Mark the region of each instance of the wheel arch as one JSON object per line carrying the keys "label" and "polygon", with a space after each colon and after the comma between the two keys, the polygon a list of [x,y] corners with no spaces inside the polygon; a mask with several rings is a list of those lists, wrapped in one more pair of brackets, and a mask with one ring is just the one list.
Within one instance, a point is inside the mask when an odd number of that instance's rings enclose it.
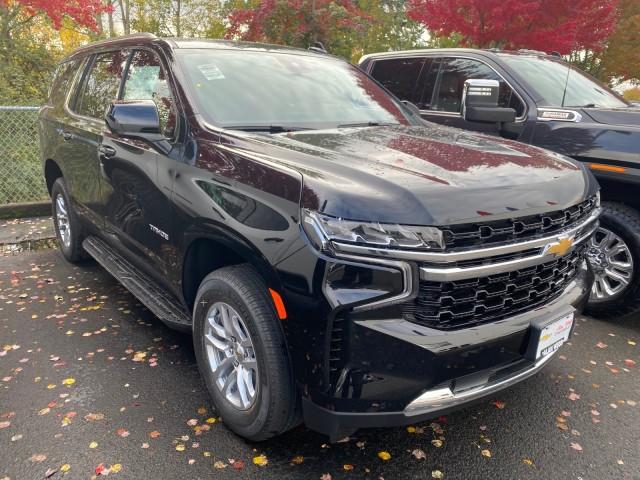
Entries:
{"label": "wheel arch", "polygon": [[59,178],[64,177],[63,173],[60,167],[56,161],[52,159],[46,159],[44,166],[44,171],[47,190],[50,196],[51,194],[52,188],[55,181]]}
{"label": "wheel arch", "polygon": [[248,242],[231,233],[221,230],[211,232],[189,235],[185,245],[185,253],[182,263],[182,291],[184,300],[188,308],[192,311],[198,289],[202,281],[209,273],[224,267],[246,263],[252,265],[262,277],[267,286],[280,290],[280,280],[275,270],[258,250]]}

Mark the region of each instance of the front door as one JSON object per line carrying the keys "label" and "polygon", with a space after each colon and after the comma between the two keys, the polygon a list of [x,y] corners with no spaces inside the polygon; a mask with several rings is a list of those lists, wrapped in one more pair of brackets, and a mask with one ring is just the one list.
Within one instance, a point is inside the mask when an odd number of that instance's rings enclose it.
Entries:
{"label": "front door", "polygon": [[[420,103],[422,116],[427,120],[454,127],[477,131],[494,135],[501,135],[511,138],[518,138],[522,132],[524,124],[525,104],[504,79],[492,68],[480,60],[469,58],[459,58],[448,57],[436,59],[432,62],[430,69],[423,68],[421,77],[417,87],[423,91]],[[499,130],[496,124],[465,121],[461,114],[462,108],[462,99],[464,83],[469,79],[489,79],[496,80],[500,83],[499,98],[499,107],[509,107],[515,109],[518,120],[514,123],[501,125],[503,130]]]}
{"label": "front door", "polygon": [[176,147],[172,142],[176,129],[175,106],[165,72],[156,53],[149,50],[135,50],[132,55],[120,96],[121,100],[154,100],[158,109],[162,130],[168,140],[158,147],[142,139],[126,138],[105,130],[100,145],[100,160],[102,167],[101,185],[106,223],[106,233],[112,241],[140,267],[166,278],[169,263],[172,219],[171,194],[174,169],[172,156]]}

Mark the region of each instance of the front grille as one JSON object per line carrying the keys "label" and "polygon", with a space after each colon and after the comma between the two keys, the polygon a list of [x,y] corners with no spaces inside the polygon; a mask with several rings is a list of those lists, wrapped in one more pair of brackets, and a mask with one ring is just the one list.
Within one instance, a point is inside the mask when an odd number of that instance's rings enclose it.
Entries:
{"label": "front grille", "polygon": [[563,210],[496,221],[469,224],[453,225],[442,227],[444,240],[447,250],[467,247],[490,246],[494,244],[507,243],[515,241],[524,241],[550,235],[586,219],[597,207],[597,200],[595,195],[581,203]]}
{"label": "front grille", "polygon": [[440,330],[451,330],[473,326],[503,319],[548,303],[558,297],[569,283],[576,275],[584,256],[585,246],[581,245],[565,256],[534,266],[488,276],[448,282],[420,281],[418,296],[414,300],[403,304],[403,315],[409,321]]}

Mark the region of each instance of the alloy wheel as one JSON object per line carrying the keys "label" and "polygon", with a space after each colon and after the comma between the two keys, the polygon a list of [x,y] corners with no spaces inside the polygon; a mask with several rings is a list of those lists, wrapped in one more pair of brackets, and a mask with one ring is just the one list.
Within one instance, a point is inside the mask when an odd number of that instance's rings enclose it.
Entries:
{"label": "alloy wheel", "polygon": [[55,200],[55,207],[56,221],[60,238],[60,240],[65,247],[69,248],[71,243],[71,233],[69,216],[66,203],[63,194],[58,193]]}
{"label": "alloy wheel", "polygon": [[214,382],[226,400],[239,410],[247,410],[255,403],[258,385],[258,369],[255,349],[248,330],[243,320],[234,308],[223,302],[216,302],[208,311],[204,330],[205,348],[210,374]]}
{"label": "alloy wheel", "polygon": [[587,249],[587,256],[595,275],[595,279],[591,293],[590,302],[595,303],[609,300],[613,297],[620,295],[630,283],[633,275],[634,268],[633,259],[630,249],[623,239],[613,232],[603,227],[599,227],[593,236]]}

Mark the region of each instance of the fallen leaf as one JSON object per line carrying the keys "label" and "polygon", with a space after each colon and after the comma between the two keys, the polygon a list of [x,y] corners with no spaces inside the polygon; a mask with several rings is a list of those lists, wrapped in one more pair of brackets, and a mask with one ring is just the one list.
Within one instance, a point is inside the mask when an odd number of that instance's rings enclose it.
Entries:
{"label": "fallen leaf", "polygon": [[60,468],[60,472],[64,473],[68,472],[71,468],[72,467],[68,464],[63,464]]}
{"label": "fallen leaf", "polygon": [[491,453],[488,449],[483,449],[481,452],[482,456],[489,458],[491,458],[492,454]]}
{"label": "fallen leaf", "polygon": [[253,458],[253,463],[256,465],[261,466],[265,466],[268,464],[268,460],[266,456],[264,455],[260,455]]}
{"label": "fallen leaf", "polygon": [[492,402],[495,407],[499,409],[504,409],[506,405],[506,403],[502,401],[497,400],[493,402]]}
{"label": "fallen leaf", "polygon": [[524,464],[530,466],[534,465],[532,460],[528,458],[524,458],[523,461]]}
{"label": "fallen leaf", "polygon": [[576,400],[580,399],[580,395],[574,392],[570,392],[569,396],[568,394],[568,399],[572,401],[576,401]]}
{"label": "fallen leaf", "polygon": [[416,459],[421,460],[426,459],[426,455],[424,451],[420,449],[414,449],[411,453]]}
{"label": "fallen leaf", "polygon": [[291,463],[295,465],[299,465],[303,463],[304,461],[304,457],[300,455],[296,455],[298,456],[294,456],[291,460]]}
{"label": "fallen leaf", "polygon": [[154,439],[159,437],[161,435],[159,431],[153,431],[149,433],[149,436]]}
{"label": "fallen leaf", "polygon": [[62,381],[63,386],[64,385],[70,386],[76,383],[74,378],[67,378]]}
{"label": "fallen leaf", "polygon": [[180,443],[176,445],[175,450],[181,452],[185,450],[185,445]]}
{"label": "fallen leaf", "polygon": [[601,349],[607,348],[607,344],[606,344],[601,341],[600,341],[596,344],[596,348],[597,347]]}
{"label": "fallen leaf", "polygon": [[351,464],[344,464],[343,467],[344,470],[347,471],[352,471],[354,468],[355,467]]}
{"label": "fallen leaf", "polygon": [[190,426],[194,426],[198,424],[198,420],[196,419],[191,419],[187,421],[187,425]]}
{"label": "fallen leaf", "polygon": [[214,468],[219,469],[223,469],[227,467],[228,465],[221,461],[218,461],[214,462]]}
{"label": "fallen leaf", "polygon": [[320,478],[320,480],[332,480],[332,478],[331,474],[327,473],[323,473]]}
{"label": "fallen leaf", "polygon": [[581,445],[575,442],[571,442],[570,447],[575,450],[578,451],[582,451],[583,449]]}
{"label": "fallen leaf", "polygon": [[438,439],[433,439],[431,442],[431,443],[434,447],[439,448],[443,446],[443,444],[442,440]]}
{"label": "fallen leaf", "polygon": [[119,428],[116,430],[116,434],[121,437],[124,438],[128,437],[130,434],[130,432],[123,428]]}
{"label": "fallen leaf", "polygon": [[121,471],[122,469],[122,465],[118,463],[118,464],[111,465],[109,469],[110,473],[117,473]]}
{"label": "fallen leaf", "polygon": [[33,454],[30,458],[31,461],[33,462],[37,462],[39,463],[45,460],[46,460],[47,456],[43,454]]}
{"label": "fallen leaf", "polygon": [[439,470],[434,470],[431,472],[432,478],[437,479],[443,479],[444,477],[443,473]]}
{"label": "fallen leaf", "polygon": [[380,451],[379,453],[378,451],[378,456],[381,460],[386,461],[387,461],[391,459],[391,455],[388,452],[384,451]]}
{"label": "fallen leaf", "polygon": [[216,418],[210,417],[211,418],[207,418],[206,421],[207,424],[212,424],[217,422]]}
{"label": "fallen leaf", "polygon": [[636,362],[634,360],[630,359],[625,359],[624,362],[626,366],[631,367],[636,365]]}
{"label": "fallen leaf", "polygon": [[94,441],[90,443],[89,446],[90,449],[94,449],[98,447],[98,443]]}

